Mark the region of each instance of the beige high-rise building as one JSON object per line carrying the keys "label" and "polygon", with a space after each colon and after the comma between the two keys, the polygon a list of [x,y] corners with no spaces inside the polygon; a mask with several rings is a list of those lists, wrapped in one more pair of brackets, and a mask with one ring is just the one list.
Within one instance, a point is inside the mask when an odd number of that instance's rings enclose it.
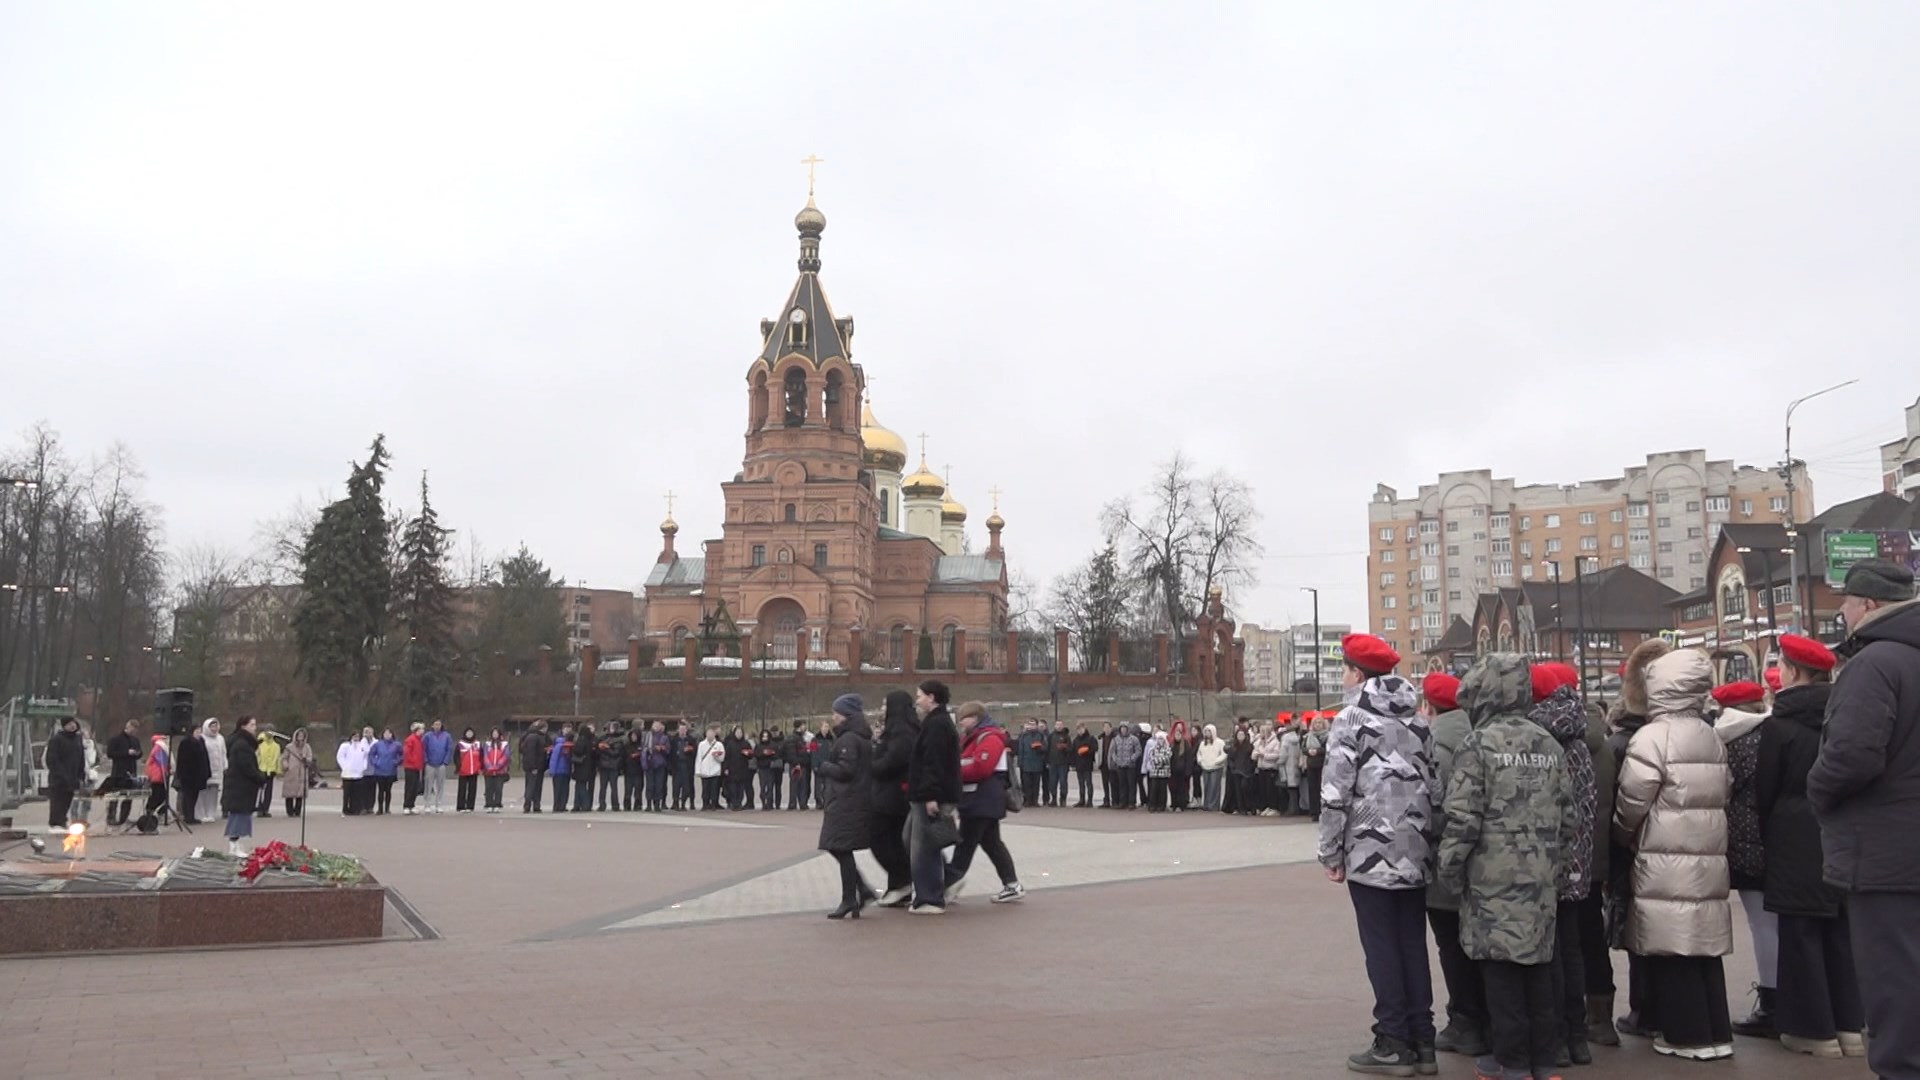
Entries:
{"label": "beige high-rise building", "polygon": [[1284,628],[1270,628],[1252,623],[1242,623],[1239,636],[1244,640],[1245,686],[1250,691],[1283,692],[1289,689],[1291,681],[1288,675],[1289,665],[1289,631]]}
{"label": "beige high-rise building", "polygon": [[[1708,554],[1723,523],[1781,522],[1789,512],[1787,483],[1776,470],[1710,460],[1701,449],[1653,454],[1618,477],[1562,485],[1518,484],[1484,469],[1445,473],[1404,500],[1391,486],[1379,485],[1369,507],[1368,591],[1371,628],[1407,655],[1436,645],[1455,616],[1471,621],[1479,595],[1526,581],[1553,579],[1555,562],[1568,581],[1575,579],[1577,555],[1584,571],[1630,565],[1683,593],[1706,586]],[[1813,489],[1801,465],[1794,476],[1793,520],[1805,521],[1813,516]]]}
{"label": "beige high-rise building", "polygon": [[1905,409],[1905,435],[1881,446],[1884,491],[1911,500],[1920,498],[1920,399]]}

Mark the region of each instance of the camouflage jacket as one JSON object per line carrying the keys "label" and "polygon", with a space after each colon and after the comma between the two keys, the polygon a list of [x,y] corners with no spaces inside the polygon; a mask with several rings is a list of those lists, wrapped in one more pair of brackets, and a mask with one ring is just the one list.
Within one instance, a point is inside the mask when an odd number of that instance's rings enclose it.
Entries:
{"label": "camouflage jacket", "polygon": [[[1454,757],[1473,727],[1465,711],[1457,708],[1439,713],[1431,720],[1432,752],[1437,778],[1434,794],[1437,816],[1451,777]],[[1460,898],[1457,892],[1450,889],[1436,873],[1427,889],[1426,906],[1432,909],[1458,912],[1460,905]]]}
{"label": "camouflage jacket", "polygon": [[1432,842],[1437,835],[1432,808],[1437,790],[1427,721],[1415,712],[1417,692],[1411,683],[1394,674],[1371,678],[1352,691],[1329,731],[1322,777],[1318,857],[1323,866],[1343,868],[1349,882],[1390,890],[1423,889],[1430,879]]}
{"label": "camouflage jacket", "polygon": [[1576,819],[1562,750],[1554,737],[1526,718],[1532,695],[1527,662],[1518,654],[1492,654],[1477,662],[1462,681],[1458,701],[1467,708],[1475,728],[1456,753],[1444,804],[1445,822],[1437,869],[1442,880],[1461,895],[1461,944],[1469,958],[1531,965],[1551,962],[1554,955],[1557,881],[1564,852],[1572,851]]}

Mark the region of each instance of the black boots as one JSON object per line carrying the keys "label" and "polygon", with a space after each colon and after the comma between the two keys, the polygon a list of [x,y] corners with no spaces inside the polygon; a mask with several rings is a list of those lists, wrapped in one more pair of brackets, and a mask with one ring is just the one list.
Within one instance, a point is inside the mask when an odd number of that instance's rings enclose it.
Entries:
{"label": "black boots", "polygon": [[1419,1055],[1412,1044],[1391,1036],[1376,1034],[1371,1046],[1347,1058],[1347,1070],[1357,1073],[1397,1077],[1412,1077],[1418,1074]]}
{"label": "black boots", "polygon": [[1614,1047],[1620,1046],[1620,1034],[1614,1029],[1612,1013],[1614,1005],[1614,994],[1587,996],[1588,1041],[1593,1044]]}
{"label": "black boots", "polygon": [[1470,1024],[1454,1020],[1438,1033],[1435,1042],[1436,1050],[1471,1057],[1476,1057],[1490,1053],[1491,1048],[1484,1033]]}
{"label": "black boots", "polygon": [[1737,1035],[1771,1040],[1778,1037],[1773,1010],[1775,990],[1767,987],[1755,986],[1757,1001],[1752,1013],[1747,1017],[1732,1024],[1732,1030]]}

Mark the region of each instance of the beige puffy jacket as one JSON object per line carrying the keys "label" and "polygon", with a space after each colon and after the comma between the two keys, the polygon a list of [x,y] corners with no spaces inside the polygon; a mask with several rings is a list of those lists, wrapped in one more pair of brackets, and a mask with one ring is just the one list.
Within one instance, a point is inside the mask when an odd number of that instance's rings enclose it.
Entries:
{"label": "beige puffy jacket", "polygon": [[1618,777],[1613,827],[1621,842],[1633,850],[1633,893],[1626,930],[1627,949],[1638,955],[1723,956],[1732,953],[1727,816],[1731,779],[1724,746],[1701,714],[1714,677],[1710,660],[1698,650],[1683,650],[1659,659],[1646,671],[1650,721],[1632,736]]}

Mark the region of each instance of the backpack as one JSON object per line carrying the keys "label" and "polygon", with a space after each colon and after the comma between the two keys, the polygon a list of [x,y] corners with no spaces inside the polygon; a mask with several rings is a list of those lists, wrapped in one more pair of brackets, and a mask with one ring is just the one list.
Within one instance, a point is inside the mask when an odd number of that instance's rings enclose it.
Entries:
{"label": "backpack", "polygon": [[1024,797],[1016,762],[1010,760],[1007,775],[1007,789],[1005,795],[1005,806],[1008,813],[1020,813],[1024,807]]}

